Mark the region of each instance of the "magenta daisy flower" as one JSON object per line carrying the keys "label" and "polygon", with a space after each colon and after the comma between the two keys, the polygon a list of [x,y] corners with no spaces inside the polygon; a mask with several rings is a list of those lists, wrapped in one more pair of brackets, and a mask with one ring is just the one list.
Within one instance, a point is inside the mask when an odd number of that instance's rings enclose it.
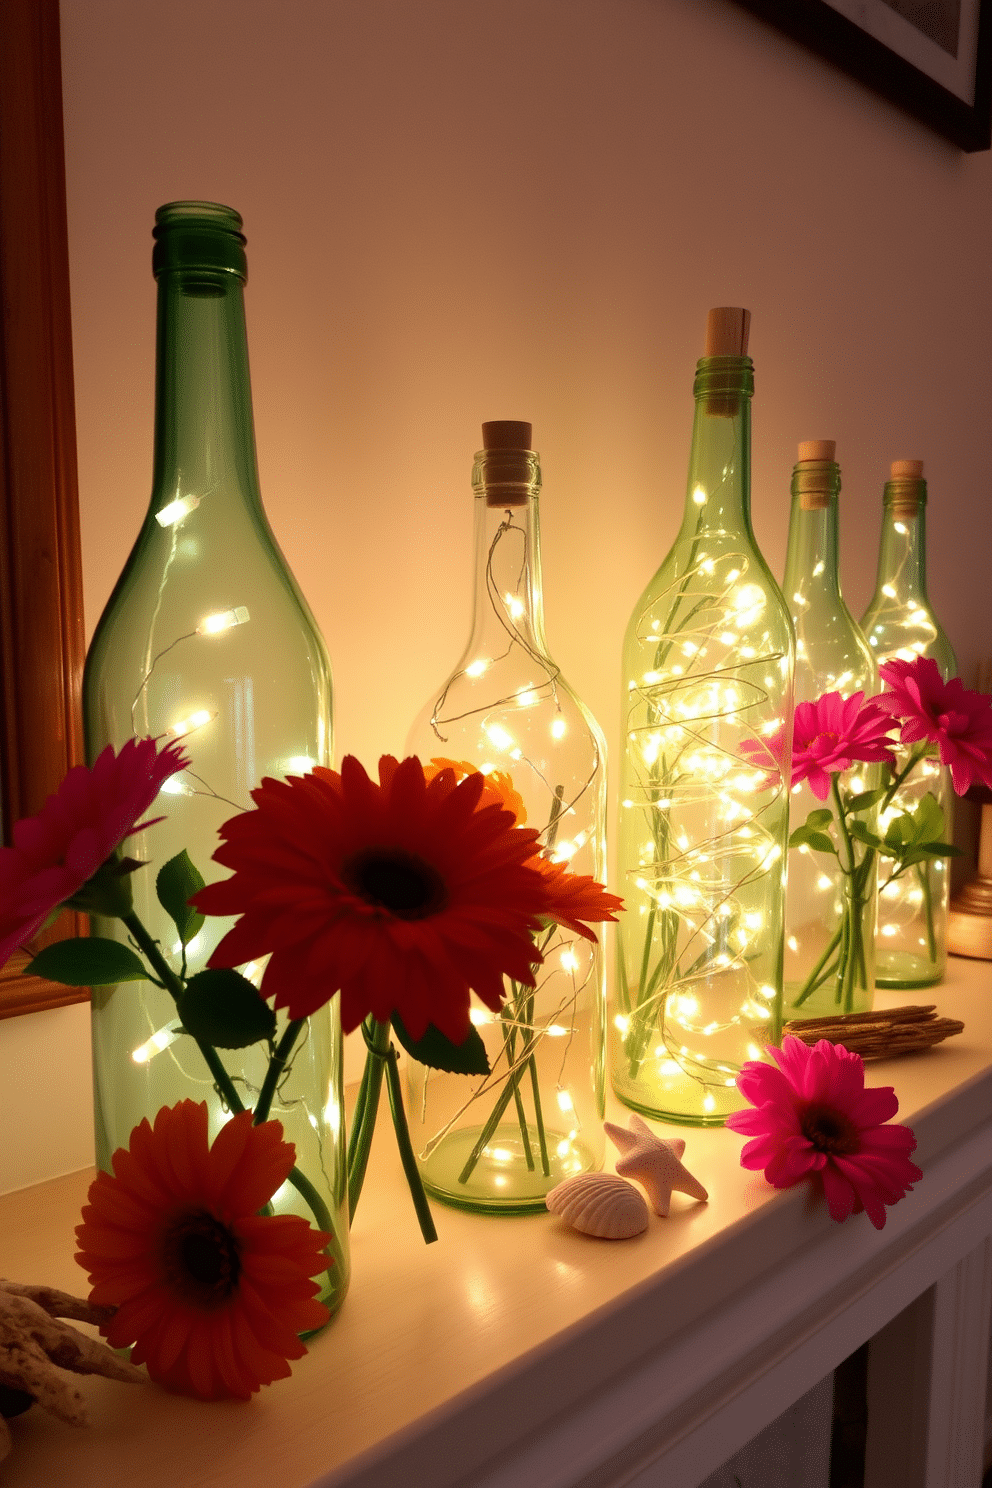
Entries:
{"label": "magenta daisy flower", "polygon": [[876,698],[865,701],[863,691],[844,699],[839,692],[829,692],[813,702],[802,702],[796,707],[792,748],[792,786],[806,779],[818,799],[825,800],[830,791],[832,774],[846,770],[857,762],[879,762],[894,763],[893,740],[887,736],[896,726],[896,721],[883,704]]}
{"label": "magenta daisy flower", "polygon": [[155,739],[129,739],[116,755],[112,745],[105,748],[91,767],[73,766],[36,816],[20,820],[13,828],[13,846],[0,848],[0,967],[18,947],[30,941],[55,909],[73,899],[130,835],[153,823],[142,820],[165,781],[188,764],[178,743],[171,742],[160,749]]}
{"label": "magenta daisy flower", "polygon": [[893,1087],[865,1088],[862,1057],[824,1039],[811,1048],[795,1037],[786,1036],[780,1049],[768,1049],[778,1068],[756,1060],[745,1063],[737,1078],[738,1089],[755,1107],[731,1114],[725,1126],[752,1139],[742,1148],[741,1163],[746,1169],[763,1170],[767,1181],[777,1188],[789,1187],[812,1175],[820,1177],[831,1217],[839,1223],[863,1209],[877,1230],[885,1225],[885,1208],[901,1199],[923,1175],[909,1159],[917,1144],[909,1127],[886,1124],[899,1108]]}
{"label": "magenta daisy flower", "polygon": [[992,788],[992,697],[965,687],[958,677],[944,683],[936,662],[930,658],[919,657],[911,661],[893,660],[879,667],[880,675],[892,691],[885,695],[885,702],[902,721],[901,741],[910,744],[926,739],[938,746],[942,764],[950,768],[955,793],[962,796],[977,781]]}

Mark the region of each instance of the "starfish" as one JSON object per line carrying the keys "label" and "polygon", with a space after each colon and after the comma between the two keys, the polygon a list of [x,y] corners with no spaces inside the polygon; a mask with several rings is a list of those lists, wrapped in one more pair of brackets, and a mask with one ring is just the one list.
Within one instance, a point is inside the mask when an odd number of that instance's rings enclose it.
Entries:
{"label": "starfish", "polygon": [[615,1165],[617,1174],[636,1179],[646,1190],[654,1211],[661,1216],[668,1216],[673,1189],[700,1200],[707,1200],[707,1190],[688,1172],[681,1161],[686,1144],[682,1138],[663,1139],[656,1136],[638,1115],[632,1114],[628,1130],[609,1122],[604,1123],[604,1129],[621,1154]]}

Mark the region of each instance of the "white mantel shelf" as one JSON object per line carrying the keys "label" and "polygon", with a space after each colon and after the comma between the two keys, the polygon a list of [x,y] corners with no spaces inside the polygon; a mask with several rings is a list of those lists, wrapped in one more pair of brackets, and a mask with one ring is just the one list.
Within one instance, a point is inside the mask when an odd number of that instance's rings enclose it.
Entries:
{"label": "white mantel shelf", "polygon": [[[712,1194],[704,1206],[676,1197],[672,1215],[630,1242],[599,1242],[567,1230],[551,1215],[488,1220],[435,1205],[439,1244],[423,1246],[384,1118],[354,1230],[352,1288],[341,1311],[286,1380],[246,1404],[201,1405],[155,1389],[84,1379],[92,1426],[77,1432],[35,1409],[12,1422],[15,1450],[0,1470],[4,1488],[105,1487],[216,1488],[272,1483],[282,1488],[556,1488],[691,1488],[865,1340],[874,1336],[868,1478],[873,1488],[978,1488],[992,1263],[992,966],[952,958],[947,982],[932,992],[878,995],[878,1005],[931,1001],[965,1022],[965,1032],[926,1055],[869,1065],[869,1084],[895,1084],[902,1120],[914,1126],[924,1179],[877,1233],[863,1214],[836,1226],[808,1183],[779,1194],[738,1166],[741,1138],[723,1130],[685,1131],[688,1164]],[[80,1173],[0,1198],[0,1275],[84,1292],[85,1278],[72,1259],[73,1231],[91,1174]]]}

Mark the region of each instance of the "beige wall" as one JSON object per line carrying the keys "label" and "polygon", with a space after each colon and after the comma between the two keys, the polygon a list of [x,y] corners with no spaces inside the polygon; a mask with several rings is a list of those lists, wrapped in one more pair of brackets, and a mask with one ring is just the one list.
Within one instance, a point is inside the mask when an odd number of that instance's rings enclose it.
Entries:
{"label": "beige wall", "polygon": [[469,624],[470,465],[483,418],[532,418],[546,476],[543,514],[548,633],[553,654],[617,745],[619,641],[631,607],[673,538],[683,502],[693,369],[709,304],[742,303],[753,309],[755,531],[775,571],[782,571],[794,444],[805,437],[836,437],[844,472],[843,580],[859,614],[872,588],[883,476],[892,457],[925,457],[931,482],[931,592],[968,675],[992,645],[987,572],[988,350],[992,313],[992,156],[964,154],[726,0],[278,0],[62,0],[69,212],[87,623],[92,628],[140,523],[150,484],[154,312],[149,237],[155,206],[176,197],[213,197],[242,211],[250,244],[249,329],[262,486],[274,529],[324,631],[336,672],[338,753],[400,750],[411,718],[457,657]]}

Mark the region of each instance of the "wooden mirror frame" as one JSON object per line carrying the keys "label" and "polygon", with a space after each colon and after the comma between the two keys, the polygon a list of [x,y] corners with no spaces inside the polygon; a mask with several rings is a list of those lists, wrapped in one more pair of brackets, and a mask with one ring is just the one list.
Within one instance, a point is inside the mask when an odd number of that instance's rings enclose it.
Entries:
{"label": "wooden mirror frame", "polygon": [[[84,645],[74,409],[58,0],[0,0],[0,321],[0,797],[5,839],[17,818],[36,813],[72,764],[83,758],[80,697]],[[70,988],[23,974],[30,955],[19,951],[0,972],[0,1018],[86,1000],[87,989]],[[66,914],[39,939],[37,945],[77,932],[82,917]]]}

